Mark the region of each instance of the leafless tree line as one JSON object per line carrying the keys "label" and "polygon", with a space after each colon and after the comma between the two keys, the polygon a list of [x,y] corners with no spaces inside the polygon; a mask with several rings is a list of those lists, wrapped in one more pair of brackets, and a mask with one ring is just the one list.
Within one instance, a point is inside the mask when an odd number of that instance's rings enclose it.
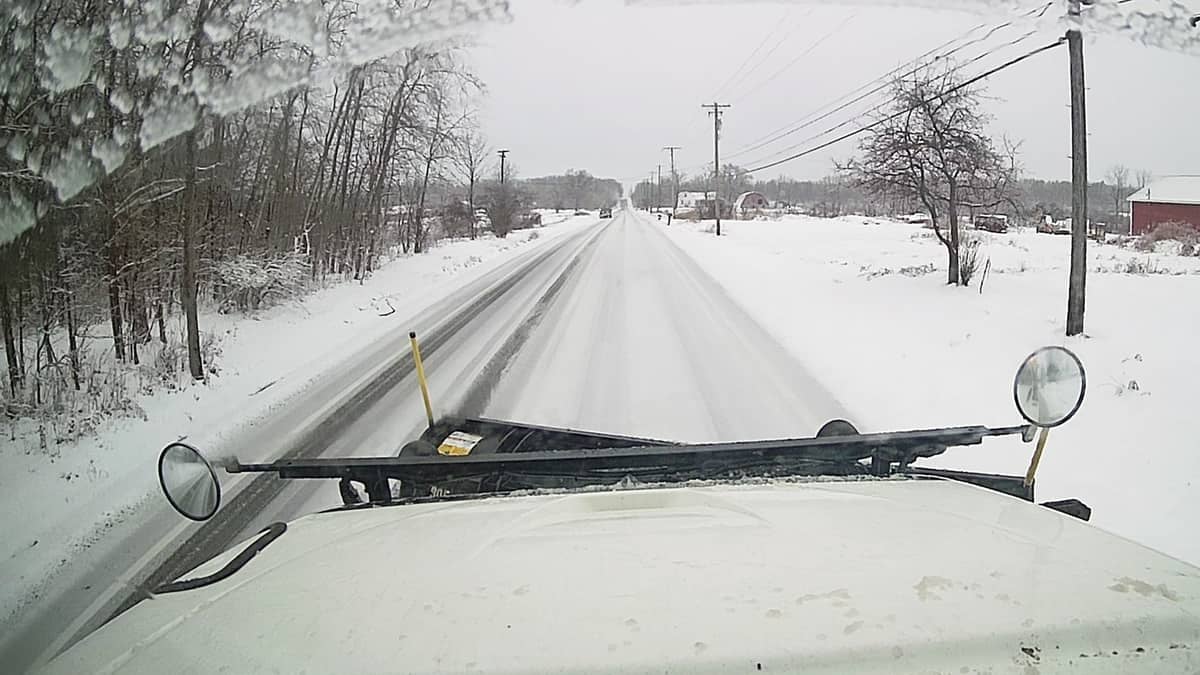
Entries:
{"label": "leafless tree line", "polygon": [[[296,40],[259,20],[269,10],[292,11],[287,3],[233,3],[226,0],[155,0],[136,4],[57,0],[21,1],[0,13],[0,146],[0,178],[9,190],[0,204],[0,329],[4,340],[5,407],[9,412],[62,407],[79,396],[101,396],[94,378],[108,376],[88,363],[141,364],[150,353],[162,370],[201,379],[213,345],[204,345],[198,306],[209,301],[224,311],[253,309],[288,297],[329,276],[363,280],[389,251],[420,253],[440,236],[477,234],[474,206],[490,152],[472,116],[472,102],[482,87],[462,61],[463,45],[450,38],[414,43],[345,61],[321,53],[349,38],[357,3],[304,3],[293,17],[321,40]],[[436,207],[460,194],[471,205],[455,219],[443,218]],[[405,16],[415,26],[430,5],[405,7],[399,1],[383,16]],[[21,232],[31,214],[36,226]],[[71,65],[71,54],[87,57]]]}

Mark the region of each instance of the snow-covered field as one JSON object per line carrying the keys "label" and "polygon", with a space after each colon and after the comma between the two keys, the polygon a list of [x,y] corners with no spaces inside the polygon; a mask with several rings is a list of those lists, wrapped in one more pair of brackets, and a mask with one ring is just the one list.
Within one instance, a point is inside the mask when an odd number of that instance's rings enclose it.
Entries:
{"label": "snow-covered field", "polygon": [[[945,286],[945,251],[927,229],[857,216],[829,219],[790,216],[774,221],[724,222],[722,238],[711,235],[712,223],[678,223],[663,229],[837,397],[861,429],[872,431],[970,424],[1018,424],[1011,388],[1015,369],[1026,354],[1046,344],[1064,344],[1079,355],[1087,369],[1088,393],[1078,417],[1052,432],[1037,478],[1038,500],[1077,497],[1092,506],[1094,524],[1199,565],[1200,541],[1193,521],[1200,512],[1200,456],[1192,427],[1200,358],[1193,341],[1200,332],[1200,258],[1141,253],[1089,241],[1085,337],[1064,338],[1069,238],[1023,231],[1004,234],[979,233],[985,240],[979,259],[992,263],[980,293],[978,276],[967,289]],[[926,463],[940,467],[1024,474],[1032,447],[1005,439],[953,450]],[[1149,269],[1150,275],[1126,272]]]}
{"label": "snow-covered field", "polygon": [[346,282],[252,315],[201,312],[201,327],[219,339],[218,375],[177,392],[161,391],[133,398],[145,416],[113,419],[102,424],[96,435],[42,450],[33,424],[26,422],[4,428],[0,443],[0,510],[7,514],[0,544],[0,623],[39,597],[49,576],[97,539],[108,535],[158,495],[153,466],[159,450],[170,440],[187,437],[205,448],[287,405],[288,401],[390,331],[406,332],[408,318],[471,282],[519,252],[539,247],[596,219],[549,212],[543,215],[544,228],[516,231],[506,238],[445,242],[424,254],[399,258],[383,266],[362,284]]}

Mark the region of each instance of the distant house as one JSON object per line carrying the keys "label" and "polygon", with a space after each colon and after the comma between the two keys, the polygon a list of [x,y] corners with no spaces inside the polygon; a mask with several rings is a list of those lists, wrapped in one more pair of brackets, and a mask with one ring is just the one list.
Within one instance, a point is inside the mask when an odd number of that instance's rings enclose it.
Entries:
{"label": "distant house", "polygon": [[741,194],[736,199],[733,205],[733,212],[736,217],[743,218],[767,208],[769,204],[765,196],[758,192],[750,191]]}
{"label": "distant house", "polygon": [[1130,234],[1137,235],[1149,232],[1158,224],[1170,222],[1187,223],[1200,230],[1200,175],[1167,176],[1156,180],[1127,198],[1130,205]]}
{"label": "distant house", "polygon": [[715,198],[715,192],[689,192],[686,191],[678,193],[677,201],[676,205],[678,209],[697,209],[701,202],[710,201]]}

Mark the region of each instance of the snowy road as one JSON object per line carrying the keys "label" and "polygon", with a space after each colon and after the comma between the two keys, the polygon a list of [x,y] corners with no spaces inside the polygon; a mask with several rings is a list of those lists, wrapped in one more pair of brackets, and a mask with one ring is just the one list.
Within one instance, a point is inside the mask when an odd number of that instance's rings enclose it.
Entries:
{"label": "snowy road", "polygon": [[696,442],[756,439],[813,435],[825,421],[845,414],[832,395],[801,367],[707,275],[660,231],[665,222],[634,211],[619,211],[595,244],[584,253],[578,269],[505,375],[485,412],[490,417],[629,435]]}
{"label": "snowy road", "polygon": [[[614,218],[573,232],[509,261],[411,319],[410,326],[421,334],[435,410],[673,440],[710,441],[812,435],[824,421],[845,415],[837,401],[661,231],[664,222],[630,211],[617,211]],[[107,577],[108,588],[72,597],[29,628],[59,650],[83,635],[139,594],[131,591],[171,579],[276,520],[287,520],[341,503],[334,482],[285,481],[242,475],[226,482],[226,495],[219,516],[203,526],[186,525],[170,512],[155,513],[98,574]],[[424,417],[404,336],[390,334],[365,348],[306,397],[242,436],[239,456],[245,461],[268,459],[261,454],[328,457],[391,454],[423,429]],[[23,657],[46,650],[31,640]]]}

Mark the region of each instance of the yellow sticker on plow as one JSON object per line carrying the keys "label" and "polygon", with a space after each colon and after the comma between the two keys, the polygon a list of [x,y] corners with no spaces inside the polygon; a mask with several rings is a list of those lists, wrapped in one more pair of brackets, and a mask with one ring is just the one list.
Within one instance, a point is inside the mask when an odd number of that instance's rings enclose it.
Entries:
{"label": "yellow sticker on plow", "polygon": [[439,454],[447,456],[468,456],[475,446],[482,440],[481,436],[460,431],[455,431],[448,435],[443,441],[438,449]]}

